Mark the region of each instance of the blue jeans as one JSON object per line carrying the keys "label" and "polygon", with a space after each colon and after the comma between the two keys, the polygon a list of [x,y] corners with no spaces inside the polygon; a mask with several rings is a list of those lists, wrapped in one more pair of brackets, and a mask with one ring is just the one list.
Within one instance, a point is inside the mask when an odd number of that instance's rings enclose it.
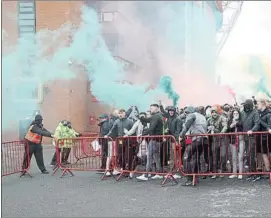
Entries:
{"label": "blue jeans", "polygon": [[157,141],[153,140],[151,140],[148,145],[147,163],[146,167],[146,171],[147,173],[151,171],[152,167],[153,160],[155,162],[156,166],[157,173],[160,173],[162,168],[161,166],[160,155],[160,151],[161,143]]}

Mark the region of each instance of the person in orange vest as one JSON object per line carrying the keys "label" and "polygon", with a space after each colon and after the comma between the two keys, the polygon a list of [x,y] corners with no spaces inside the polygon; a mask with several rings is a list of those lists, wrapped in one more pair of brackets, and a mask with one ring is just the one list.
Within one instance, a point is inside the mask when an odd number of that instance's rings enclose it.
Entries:
{"label": "person in orange vest", "polygon": [[29,152],[30,158],[29,163],[27,158],[25,155],[23,166],[24,170],[28,168],[28,164],[30,164],[33,153],[34,154],[38,167],[41,170],[42,174],[46,174],[50,173],[46,170],[44,163],[43,157],[43,153],[42,140],[43,136],[46,137],[54,138],[54,135],[43,127],[42,120],[43,122],[43,117],[39,114],[35,116],[35,119],[31,124],[25,136],[25,139],[29,145]]}

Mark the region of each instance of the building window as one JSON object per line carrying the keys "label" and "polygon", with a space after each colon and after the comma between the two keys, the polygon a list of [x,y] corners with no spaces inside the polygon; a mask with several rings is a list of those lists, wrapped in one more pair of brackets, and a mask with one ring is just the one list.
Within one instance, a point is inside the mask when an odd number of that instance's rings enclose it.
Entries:
{"label": "building window", "polygon": [[115,12],[100,12],[98,13],[99,19],[99,21],[102,22],[113,22],[115,19]]}
{"label": "building window", "polygon": [[35,1],[19,1],[17,2],[18,8],[18,30],[19,36],[28,35],[32,34],[36,32],[36,12],[35,7],[36,9]]}
{"label": "building window", "polygon": [[114,21],[115,13],[113,12],[103,12],[103,21],[106,22],[110,22]]}

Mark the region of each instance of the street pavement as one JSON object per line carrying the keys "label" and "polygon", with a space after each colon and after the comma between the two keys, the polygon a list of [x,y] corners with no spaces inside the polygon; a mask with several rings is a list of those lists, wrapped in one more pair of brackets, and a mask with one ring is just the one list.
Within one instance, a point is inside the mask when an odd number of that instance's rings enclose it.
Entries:
{"label": "street pavement", "polygon": [[[60,171],[55,176],[47,175],[42,175],[37,168],[34,157],[33,157],[30,171],[34,178],[24,177],[19,179],[19,175],[14,175],[2,178],[2,217],[110,217],[204,217],[271,217],[271,188],[268,184],[268,180],[262,180],[253,184],[246,181],[230,180],[226,178],[213,181],[212,179],[203,180],[195,187],[185,187],[178,185],[169,184],[165,187],[161,187],[161,181],[140,182],[135,180],[123,179],[117,182],[110,178],[104,181],[100,181],[100,175],[92,172],[74,172],[74,177],[67,176],[59,179]],[[49,148],[44,150],[45,163],[49,163],[54,151]],[[48,165],[48,170],[52,170]]]}

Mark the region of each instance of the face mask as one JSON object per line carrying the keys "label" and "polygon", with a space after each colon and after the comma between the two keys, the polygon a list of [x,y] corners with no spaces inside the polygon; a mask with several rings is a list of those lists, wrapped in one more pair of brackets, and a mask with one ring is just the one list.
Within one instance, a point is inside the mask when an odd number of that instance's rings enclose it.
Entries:
{"label": "face mask", "polygon": [[40,125],[42,124],[42,120],[36,120],[36,122],[39,126]]}
{"label": "face mask", "polygon": [[238,120],[239,118],[239,114],[234,114],[233,116],[234,120]]}
{"label": "face mask", "polygon": [[229,112],[230,108],[229,107],[225,107],[224,110],[225,112]]}
{"label": "face mask", "polygon": [[216,113],[212,113],[212,117],[215,118],[219,117],[218,116],[218,114]]}
{"label": "face mask", "polygon": [[244,111],[247,112],[252,111],[252,108],[248,105],[244,105]]}

